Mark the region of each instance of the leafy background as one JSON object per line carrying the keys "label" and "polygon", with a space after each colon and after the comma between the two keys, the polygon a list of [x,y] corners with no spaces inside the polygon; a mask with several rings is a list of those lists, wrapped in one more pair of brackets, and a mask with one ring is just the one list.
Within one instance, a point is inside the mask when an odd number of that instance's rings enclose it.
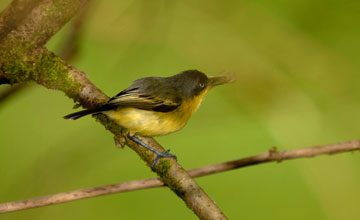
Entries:
{"label": "leafy background", "polygon": [[[172,149],[186,169],[243,157],[263,152],[276,145],[280,150],[339,142],[359,138],[360,56],[359,1],[296,0],[218,1],[163,1],[108,0],[94,2],[80,42],[81,50],[72,64],[88,73],[89,79],[110,96],[125,88],[136,78],[155,75],[168,76],[184,70],[196,68],[210,75],[222,73],[237,73],[238,83],[216,88],[210,92],[200,108],[182,131],[157,139],[162,145]],[[60,92],[33,85],[0,105],[0,202],[18,200],[87,187],[103,185],[154,176],[136,154],[127,148],[120,150],[115,148],[111,134],[89,117],[76,121],[63,121],[62,116],[73,111],[73,103]],[[358,205],[360,201],[359,153],[346,154],[261,165],[201,178],[197,181],[231,219],[359,219]],[[158,188],[93,198],[80,201],[2,215],[2,219],[197,219],[168,188]],[[69,24],[47,44],[50,49],[58,51],[69,30]],[[1,0],[0,10],[7,5],[10,0]],[[1,85],[0,91],[7,88]]]}

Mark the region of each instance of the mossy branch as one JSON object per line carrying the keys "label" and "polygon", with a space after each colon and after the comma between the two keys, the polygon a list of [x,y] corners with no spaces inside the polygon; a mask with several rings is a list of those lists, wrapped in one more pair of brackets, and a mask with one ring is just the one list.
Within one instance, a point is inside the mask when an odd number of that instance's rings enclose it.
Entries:
{"label": "mossy branch", "polygon": [[[91,1],[89,0],[81,10],[80,9],[79,15],[76,16],[76,20],[72,23],[71,27],[71,31],[67,35],[67,36],[63,42],[62,46],[58,53],[59,56],[64,60],[68,62],[72,60],[77,56],[79,49],[79,40],[81,37],[84,24],[88,14],[91,8]],[[8,99],[23,90],[35,84],[18,83],[5,90],[0,93],[0,105],[4,103]],[[24,12],[21,16],[17,17],[23,18],[30,12],[31,4],[29,7],[25,7]],[[4,77],[0,77],[0,84],[11,84],[10,80],[9,80]],[[0,28],[0,40],[1,36],[5,36],[5,34],[8,29],[4,30]],[[11,16],[7,18],[12,18]]]}
{"label": "mossy branch", "polygon": [[[14,0],[11,5],[0,14],[0,27],[3,31],[0,40],[0,77],[7,78],[11,83],[33,81],[50,89],[56,89],[62,91],[76,102],[80,103],[84,108],[91,108],[95,106],[100,105],[107,101],[108,97],[104,94],[88,80],[85,73],[67,64],[61,59],[43,47],[49,38],[56,33],[64,24],[70,20],[86,1],[84,0]],[[169,158],[167,159],[161,159],[154,170],[162,179],[167,186],[183,199],[188,207],[201,219],[227,219],[217,206],[178,163],[173,159]],[[124,130],[115,123],[104,116],[95,116],[100,122],[122,142],[126,143],[131,148],[150,166],[151,162],[155,159],[156,155],[133,142],[123,135]],[[23,19],[12,18],[22,11],[21,2],[31,4],[32,9],[28,11]],[[161,152],[165,150],[151,138],[142,138],[142,140]],[[12,20],[15,22],[7,22]]]}

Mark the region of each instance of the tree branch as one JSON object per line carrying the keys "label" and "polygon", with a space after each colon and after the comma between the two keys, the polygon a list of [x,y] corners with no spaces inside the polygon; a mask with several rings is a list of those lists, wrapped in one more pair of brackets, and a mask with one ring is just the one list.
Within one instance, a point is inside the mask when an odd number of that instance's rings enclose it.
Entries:
{"label": "tree branch", "polygon": [[17,53],[21,44],[27,52],[31,52],[33,48],[38,48],[42,46],[69,21],[84,4],[88,0],[14,0],[0,15],[0,41],[1,45],[6,47],[15,46],[12,52]]}
{"label": "tree branch", "polygon": [[[290,150],[288,150],[277,152],[275,148],[270,149],[268,152],[240,159],[194,169],[187,171],[191,177],[200,177],[217,173],[254,165],[270,162],[280,162],[284,160],[296,159],[310,157],[327,154],[336,154],[344,152],[356,151],[360,150],[360,140],[353,140],[355,141],[344,142],[335,144]],[[27,209],[63,203],[82,199],[117,193],[164,186],[164,182],[159,178],[150,178],[148,179],[136,180],[127,182],[83,189],[51,195],[35,198],[5,203],[0,203],[0,213],[7,213]]]}
{"label": "tree branch", "polygon": [[[9,32],[4,39],[0,39],[0,75],[12,81],[19,82],[34,81],[48,88],[62,91],[75,101],[79,102],[84,108],[91,108],[102,104],[108,100],[108,97],[97,88],[87,79],[86,74],[65,63],[65,62],[43,47],[47,40],[63,26],[75,13],[83,4],[86,0],[43,0],[38,3],[25,19],[13,30]],[[179,164],[172,158],[161,159],[153,170],[162,178],[163,182],[181,198],[185,201],[186,205],[201,219],[227,219],[212,199],[208,197],[205,193]],[[128,139],[126,135],[123,135],[124,129],[103,115],[99,115],[95,118],[100,122],[111,132],[115,135],[119,143],[125,143],[138,154],[150,166],[156,155]],[[140,138],[159,151],[165,151],[153,138]],[[0,26],[4,27],[2,21],[7,20],[0,17]]]}
{"label": "tree branch", "polygon": [[[58,53],[60,57],[68,62],[72,60],[78,54],[79,48],[79,40],[84,24],[85,19],[87,16],[91,5],[89,0],[85,5],[80,11],[80,12],[76,19],[73,23],[70,31],[67,35],[67,37],[63,43],[59,53]],[[18,83],[5,90],[0,93],[0,105],[4,103],[4,101],[13,96],[17,93],[29,87],[30,85],[23,83]],[[0,84],[7,84],[12,83],[8,80],[0,77]],[[1,35],[5,36],[4,35],[5,30],[0,29],[0,38],[1,40]],[[30,12],[28,9],[32,7],[25,7],[26,9],[25,14]],[[25,17],[23,15],[19,17]],[[16,19],[19,20],[19,18]],[[13,17],[8,17],[11,18]]]}
{"label": "tree branch", "polygon": [[14,0],[7,8],[0,13],[0,41],[2,41],[12,30],[17,29],[20,24],[24,21],[31,12],[38,4],[41,0]]}

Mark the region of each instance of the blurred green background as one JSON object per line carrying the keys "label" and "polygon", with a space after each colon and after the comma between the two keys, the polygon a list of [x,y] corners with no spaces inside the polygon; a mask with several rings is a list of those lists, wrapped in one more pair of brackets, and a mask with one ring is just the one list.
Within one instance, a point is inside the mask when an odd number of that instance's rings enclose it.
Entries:
{"label": "blurred green background", "polygon": [[[295,0],[217,1],[164,1],[107,0],[93,2],[80,41],[80,51],[72,64],[87,73],[91,81],[110,96],[125,88],[136,78],[148,76],[168,76],[187,69],[198,69],[210,75],[222,73],[237,73],[237,83],[216,88],[208,94],[198,111],[183,130],[168,136],[155,138],[163,145],[177,155],[181,164],[188,169],[257,154],[276,146],[281,150],[340,142],[359,138],[360,109],[360,42],[360,1]],[[0,202],[18,200],[78,189],[155,176],[130,148],[120,150],[115,148],[112,135],[90,117],[75,121],[62,120],[63,115],[73,112],[73,102],[62,93],[33,85],[0,105]],[[360,160],[358,152],[255,166],[196,179],[230,219],[359,219],[360,187]],[[58,205],[0,215],[1,219],[198,219],[169,188],[157,188],[94,198]],[[71,28],[69,24],[47,44],[50,49],[58,51]],[[9,0],[1,0],[0,10],[8,4]],[[0,93],[8,87],[0,86]]]}

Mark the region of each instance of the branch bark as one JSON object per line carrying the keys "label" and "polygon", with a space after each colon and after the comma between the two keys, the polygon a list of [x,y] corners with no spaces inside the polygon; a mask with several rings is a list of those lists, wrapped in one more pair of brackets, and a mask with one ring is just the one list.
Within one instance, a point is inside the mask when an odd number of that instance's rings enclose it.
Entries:
{"label": "branch bark", "polygon": [[[89,0],[85,5],[80,11],[78,15],[72,25],[71,30],[68,34],[60,50],[59,55],[62,59],[68,62],[75,58],[78,53],[79,49],[79,39],[82,32],[83,27],[91,5]],[[13,96],[17,93],[33,85],[33,84],[29,85],[25,83],[18,83],[5,90],[0,93],[0,106],[8,99]],[[23,8],[27,11],[24,11],[23,15],[16,17],[16,21],[6,21],[9,23],[13,23],[20,22],[19,17],[23,19],[26,14],[30,13],[31,5],[28,7]],[[0,77],[0,84],[10,84],[11,82],[9,80]],[[0,28],[0,40],[2,36],[6,36],[6,32],[9,28],[4,30]],[[14,17],[8,16],[9,19]],[[15,6],[12,7],[16,8]]]}
{"label": "branch bark", "polygon": [[7,8],[0,13],[0,41],[1,41],[13,30],[18,28],[18,27],[38,4],[41,0],[14,0]]}
{"label": "branch bark", "polygon": [[[9,14],[16,15],[15,10],[21,11],[21,7],[8,7],[0,16],[0,27],[4,28],[8,27],[12,31],[5,31],[4,37],[0,38],[0,76],[4,77],[12,82],[22,82],[33,81],[48,88],[62,91],[75,101],[80,103],[84,108],[91,108],[102,104],[108,100],[108,97],[104,94],[88,80],[85,73],[67,64],[61,59],[54,54],[43,47],[47,40],[61,28],[78,10],[86,1],[82,0],[35,0],[29,2],[34,4],[33,8],[28,14],[25,19],[21,19],[16,25],[9,27],[6,21]],[[201,219],[227,219],[218,207],[174,159],[169,158],[165,159],[161,159],[153,170],[162,178],[163,182],[181,198],[185,201],[186,205]],[[125,143],[137,153],[150,166],[156,155],[130,140],[124,134],[125,130],[102,114],[95,118],[100,122],[111,132],[115,135],[117,140],[121,143]],[[142,138],[142,140],[160,151],[165,151],[153,138]],[[28,2],[25,0],[15,0],[12,4],[20,2]]]}
{"label": "branch bark", "polygon": [[[259,164],[263,164],[269,162],[280,162],[285,160],[314,157],[320,155],[328,154],[330,155],[345,152],[356,151],[360,151],[360,140],[351,141],[328,145],[288,150],[277,152],[275,148],[270,149],[268,152],[240,159],[207,166],[189,170],[188,172],[191,177],[200,177],[226,171]],[[165,186],[164,182],[159,178],[151,178],[147,179],[137,180],[127,182],[83,189],[51,195],[35,198],[5,203],[0,203],[0,213],[7,213],[27,209],[63,203],[83,199],[105,195],[136,190]]]}
{"label": "branch bark", "polygon": [[[25,48],[29,53],[32,49],[41,47],[71,19],[88,0],[14,0],[0,15],[0,43],[6,47],[10,46],[29,46]],[[18,53],[19,47],[15,47],[13,52]]]}

